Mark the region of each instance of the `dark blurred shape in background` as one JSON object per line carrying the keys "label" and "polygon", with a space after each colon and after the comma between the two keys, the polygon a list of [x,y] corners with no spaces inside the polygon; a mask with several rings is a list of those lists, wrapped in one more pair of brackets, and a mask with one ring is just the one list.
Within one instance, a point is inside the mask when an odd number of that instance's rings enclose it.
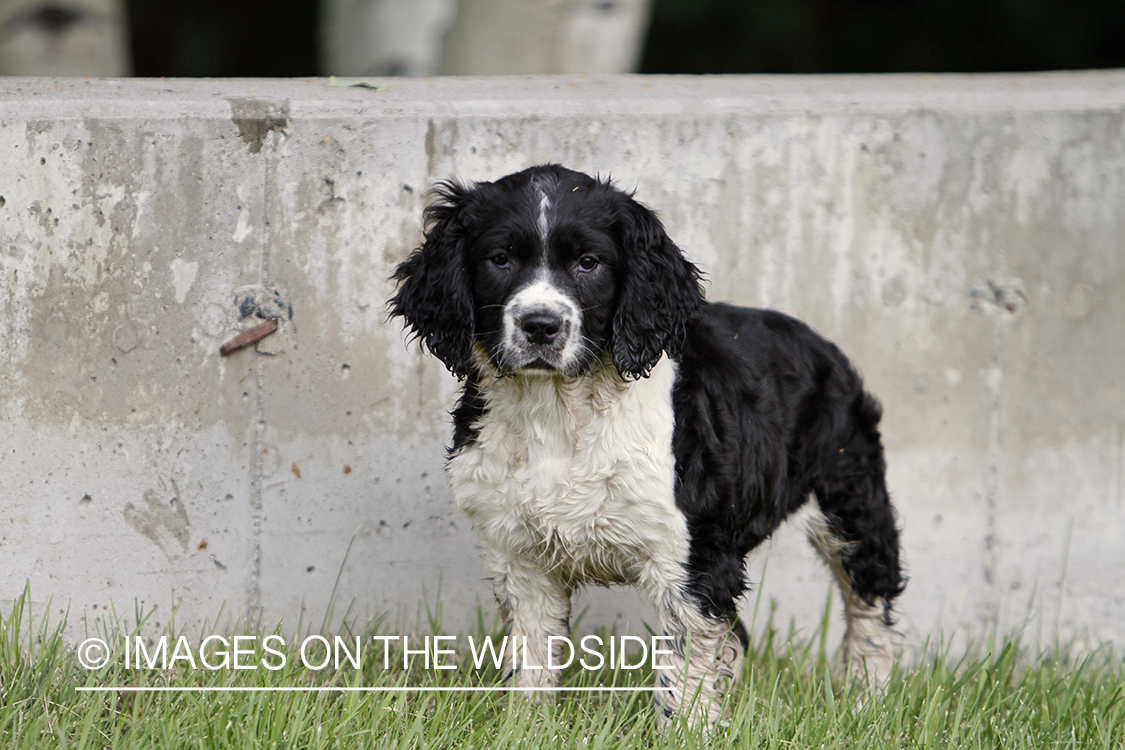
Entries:
{"label": "dark blurred shape in background", "polygon": [[139,76],[197,77],[299,77],[317,74],[316,32],[319,10],[316,0],[126,0],[131,25],[135,74]]}
{"label": "dark blurred shape in background", "polygon": [[992,72],[1125,67],[1125,0],[656,0],[642,70],[651,73],[834,73],[913,72]]}
{"label": "dark blurred shape in background", "polygon": [[322,0],[0,0],[0,74],[29,73],[84,75],[303,77],[317,75],[411,75],[554,72],[741,73],[987,72],[1125,67],[1125,0]]}
{"label": "dark blurred shape in background", "polygon": [[0,0],[0,75],[46,75],[59,76],[82,75],[116,77],[129,75],[131,71],[128,37],[128,25],[124,0]]}

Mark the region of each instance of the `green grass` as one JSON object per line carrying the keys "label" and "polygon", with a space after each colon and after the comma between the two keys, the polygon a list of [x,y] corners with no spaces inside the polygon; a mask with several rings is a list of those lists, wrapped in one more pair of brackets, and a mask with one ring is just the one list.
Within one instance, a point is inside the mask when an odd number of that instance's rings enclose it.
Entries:
{"label": "green grass", "polygon": [[[83,686],[274,688],[351,686],[390,687],[496,685],[496,669],[474,670],[463,648],[455,670],[401,669],[401,651],[392,651],[393,668],[383,670],[383,649],[366,646],[361,668],[311,670],[300,665],[295,642],[285,649],[287,665],[280,670],[191,669],[181,661],[176,669],[127,669],[119,655],[99,671],[86,671],[61,634],[63,623],[32,622],[27,594],[7,613],[0,613],[0,748],[557,748],[744,747],[763,748],[1121,748],[1125,742],[1125,671],[1121,658],[1106,649],[1076,660],[1059,648],[1048,654],[1027,653],[1012,639],[975,653],[953,654],[939,647],[930,648],[920,663],[895,676],[885,695],[867,700],[856,686],[843,683],[820,638],[801,640],[768,627],[748,654],[742,681],[727,710],[729,724],[709,736],[688,729],[663,735],[656,729],[646,693],[571,693],[552,705],[538,706],[497,693],[377,692],[82,692]],[[566,673],[567,686],[652,684],[642,672],[573,669]],[[259,648],[264,633],[252,633],[259,647],[242,662],[281,661]],[[103,634],[120,642],[121,632]],[[486,627],[478,621],[477,637]]]}

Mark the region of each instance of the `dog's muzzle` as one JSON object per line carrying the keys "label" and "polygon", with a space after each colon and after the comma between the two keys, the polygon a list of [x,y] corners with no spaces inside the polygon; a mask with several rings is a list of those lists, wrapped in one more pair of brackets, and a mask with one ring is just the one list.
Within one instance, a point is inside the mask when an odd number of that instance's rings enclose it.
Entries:
{"label": "dog's muzzle", "polygon": [[560,291],[547,283],[539,282],[519,292],[506,304],[504,316],[504,333],[500,354],[500,364],[504,370],[534,369],[549,369],[567,372],[575,366],[580,346],[580,315],[576,304]]}

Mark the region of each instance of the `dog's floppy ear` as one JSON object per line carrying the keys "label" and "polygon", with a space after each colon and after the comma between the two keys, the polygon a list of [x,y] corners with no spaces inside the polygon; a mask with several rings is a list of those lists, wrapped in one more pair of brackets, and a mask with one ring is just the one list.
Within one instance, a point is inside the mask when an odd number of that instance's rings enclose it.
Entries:
{"label": "dog's floppy ear", "polygon": [[618,228],[622,252],[622,271],[617,304],[613,319],[612,350],[615,364],[622,375],[635,378],[646,377],[665,351],[674,356],[679,355],[687,321],[704,303],[699,270],[686,259],[669,237],[655,214],[628,196],[622,195],[618,210]]}
{"label": "dog's floppy ear", "polygon": [[459,218],[471,189],[449,181],[440,185],[434,190],[439,200],[425,210],[426,231],[423,244],[398,266],[392,278],[399,282],[396,293],[389,301],[390,315],[401,316],[416,337],[459,378],[465,378],[471,366],[475,314],[470,276],[465,255],[465,235]]}

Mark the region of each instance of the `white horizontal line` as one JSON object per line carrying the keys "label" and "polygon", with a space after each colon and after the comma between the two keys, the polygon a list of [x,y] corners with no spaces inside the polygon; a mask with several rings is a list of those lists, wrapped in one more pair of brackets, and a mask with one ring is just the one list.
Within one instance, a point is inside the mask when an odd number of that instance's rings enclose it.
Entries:
{"label": "white horizontal line", "polygon": [[275,686],[254,687],[226,686],[203,687],[199,686],[105,686],[87,687],[75,687],[80,692],[282,692],[308,692],[312,693],[327,692],[548,692],[654,692],[661,689],[656,687],[489,687],[485,686],[447,687],[440,686],[426,687],[377,687],[321,686],[317,687]]}

